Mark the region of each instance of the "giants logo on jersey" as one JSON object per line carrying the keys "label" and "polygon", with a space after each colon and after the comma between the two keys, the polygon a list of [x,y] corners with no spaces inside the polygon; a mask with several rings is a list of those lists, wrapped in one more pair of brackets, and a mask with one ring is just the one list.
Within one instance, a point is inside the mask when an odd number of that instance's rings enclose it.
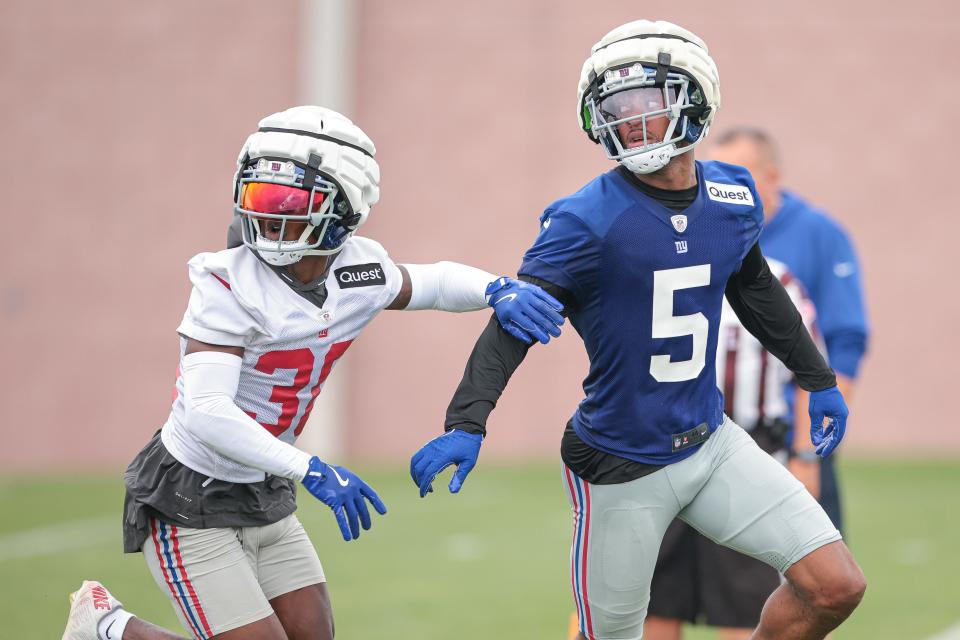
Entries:
{"label": "giants logo on jersey", "polygon": [[365,287],[365,286],[386,285],[386,279],[381,263],[367,263],[343,267],[334,271],[335,276],[338,283],[341,288]]}

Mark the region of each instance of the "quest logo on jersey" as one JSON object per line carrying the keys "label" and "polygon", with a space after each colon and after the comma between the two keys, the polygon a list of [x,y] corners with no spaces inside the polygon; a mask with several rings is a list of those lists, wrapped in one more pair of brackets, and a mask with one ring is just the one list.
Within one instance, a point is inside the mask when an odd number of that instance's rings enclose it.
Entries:
{"label": "quest logo on jersey", "polygon": [[709,198],[715,201],[750,206],[754,206],[754,198],[748,187],[740,185],[732,185],[705,181],[705,183]]}
{"label": "quest logo on jersey", "polygon": [[386,279],[381,263],[367,263],[365,264],[353,265],[333,270],[338,284],[342,288],[362,287],[386,284]]}

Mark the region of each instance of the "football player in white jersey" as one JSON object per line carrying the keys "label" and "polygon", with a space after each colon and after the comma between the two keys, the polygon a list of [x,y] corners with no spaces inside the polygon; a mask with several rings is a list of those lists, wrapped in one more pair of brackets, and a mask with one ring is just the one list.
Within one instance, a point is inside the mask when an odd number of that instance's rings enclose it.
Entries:
{"label": "football player in white jersey", "polygon": [[[247,140],[239,155],[234,187],[235,212],[241,223],[242,247],[196,255],[188,264],[193,290],[180,327],[180,367],[173,406],[165,424],[128,467],[125,476],[124,552],[142,552],[159,587],[168,595],[184,627],[195,638],[316,640],[333,638],[333,623],[323,570],[316,552],[295,514],[295,483],[332,508],[345,541],[356,538],[372,524],[367,502],[381,515],[387,509],[372,488],[348,469],[330,464],[293,446],[332,367],[368,323],[383,309],[470,311],[492,306],[499,322],[519,339],[546,341],[559,334],[561,304],[535,286],[459,264],[397,265],[378,242],[353,235],[379,198],[379,170],[372,141],[344,115],[319,107],[303,106],[268,116]],[[64,640],[162,639],[180,637],[133,616],[98,582],[84,582],[73,601]]]}

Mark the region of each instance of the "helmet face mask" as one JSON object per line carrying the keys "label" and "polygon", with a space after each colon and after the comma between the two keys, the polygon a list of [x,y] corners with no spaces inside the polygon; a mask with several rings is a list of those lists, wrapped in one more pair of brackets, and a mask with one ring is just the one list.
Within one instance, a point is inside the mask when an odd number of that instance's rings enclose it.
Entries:
{"label": "helmet face mask", "polygon": [[[694,90],[693,81],[682,74],[674,72],[668,73],[664,83],[656,83],[654,71],[636,63],[627,67],[608,70],[594,92],[586,96],[585,107],[589,114],[592,133],[605,149],[608,158],[621,161],[641,155],[645,166],[657,165],[652,170],[662,167],[656,160],[668,152],[666,160],[682,152],[680,148],[689,142],[690,120],[688,113],[691,106],[690,97]],[[644,167],[635,167],[640,173]]]}
{"label": "helmet face mask", "polygon": [[720,102],[718,74],[702,40],[687,30],[667,22],[639,20],[616,28],[607,34],[595,45],[581,72],[578,112],[581,127],[593,141],[602,145],[608,158],[615,160],[634,173],[651,173],[665,167],[673,157],[689,151],[705,137]]}
{"label": "helmet face mask", "polygon": [[602,80],[598,77],[595,91],[586,95],[584,108],[589,115],[591,131],[604,148],[608,158],[620,162],[634,173],[649,173],[663,168],[672,158],[690,149],[699,136],[690,134],[699,129],[690,125],[704,110],[692,101],[703,94],[693,79],[679,71],[668,71],[663,82],[657,82],[655,69],[636,63],[625,67],[606,70]]}
{"label": "helmet face mask", "polygon": [[[331,177],[318,173],[313,186],[308,190],[303,183],[306,170],[293,161],[276,158],[261,158],[249,162],[239,175],[235,211],[242,219],[242,240],[247,247],[258,252],[266,262],[279,266],[293,264],[307,255],[328,255],[338,252],[351,231],[344,226],[344,220],[351,217],[349,203],[340,196],[341,190]],[[291,240],[288,231],[301,231]]]}

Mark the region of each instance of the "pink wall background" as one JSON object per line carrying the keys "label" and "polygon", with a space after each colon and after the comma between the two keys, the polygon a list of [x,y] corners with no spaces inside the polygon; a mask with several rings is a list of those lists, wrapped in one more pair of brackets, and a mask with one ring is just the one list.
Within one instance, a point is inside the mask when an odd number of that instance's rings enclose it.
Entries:
{"label": "pink wall background", "polygon": [[[397,261],[455,260],[510,274],[536,233],[537,215],[552,200],[573,191],[610,165],[578,130],[574,112],[577,75],[591,44],[616,24],[641,17],[661,17],[687,26],[707,41],[720,68],[724,101],[715,129],[752,123],[772,130],[781,142],[786,184],[832,212],[853,234],[865,271],[874,340],[853,405],[845,450],[951,454],[960,453],[960,431],[944,416],[960,342],[954,329],[960,309],[951,275],[953,246],[960,224],[948,199],[960,96],[948,64],[960,32],[960,10],[952,3],[923,0],[911,3],[909,15],[860,0],[843,3],[695,2],[647,4],[613,0],[585,9],[583,3],[546,1],[472,3],[370,0],[358,3],[354,118],[376,142],[383,175],[382,197],[363,232],[385,244]],[[166,417],[176,362],[176,327],[189,293],[184,261],[200,250],[221,248],[230,214],[230,181],[237,149],[260,117],[298,101],[298,5],[279,4],[270,11],[230,2],[141,4],[10,1],[0,6],[0,118],[6,165],[2,211],[6,244],[0,255],[0,322],[4,331],[0,418],[0,465],[5,468],[122,466]],[[347,427],[350,456],[403,461],[426,438],[440,431],[444,409],[487,314],[387,313],[349,350]],[[561,429],[578,401],[587,358],[571,329],[558,343],[531,352],[493,415],[485,456],[553,455]]]}

